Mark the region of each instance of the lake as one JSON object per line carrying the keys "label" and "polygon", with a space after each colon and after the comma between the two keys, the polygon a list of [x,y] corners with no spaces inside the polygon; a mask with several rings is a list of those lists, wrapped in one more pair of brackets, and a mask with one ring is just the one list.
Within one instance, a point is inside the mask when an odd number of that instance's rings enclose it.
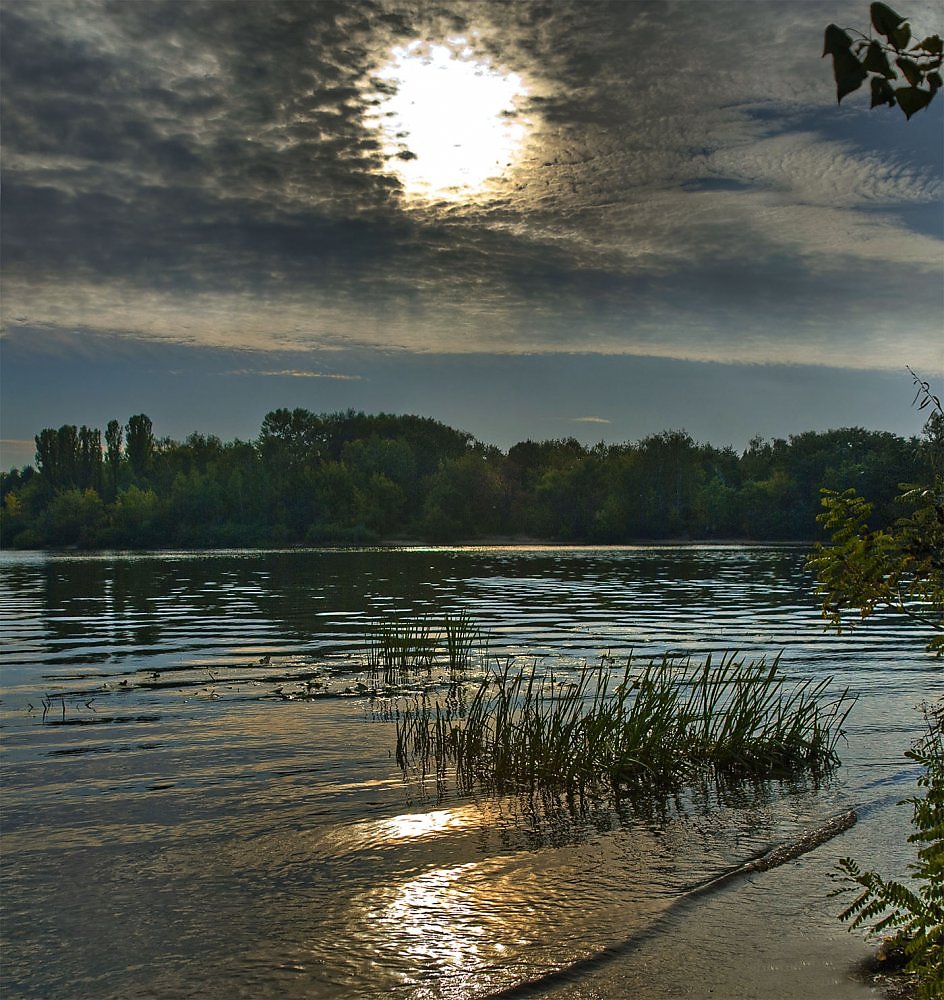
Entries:
{"label": "lake", "polygon": [[[868,996],[848,969],[868,948],[838,923],[829,874],[847,853],[900,878],[909,859],[910,809],[894,802],[914,792],[915,770],[902,755],[923,726],[916,704],[942,694],[942,666],[922,650],[927,636],[889,616],[839,636],[824,629],[800,547],[688,546],[603,548],[510,547],[72,554],[2,553],[2,991],[4,997],[485,997],[558,972],[523,996]],[[489,655],[567,676],[600,659],[736,651],[751,657],[781,655],[789,678],[831,676],[858,697],[839,748],[842,765],[822,778],[702,786],[634,803],[601,798],[574,804],[549,796],[493,796],[401,772],[395,758],[395,720],[425,684],[442,691],[436,669],[399,691],[381,690],[365,667],[365,634],[392,615],[430,616],[467,613],[488,636]],[[752,876],[688,906],[678,905],[686,888],[851,807],[865,807],[854,829],[783,868]]]}

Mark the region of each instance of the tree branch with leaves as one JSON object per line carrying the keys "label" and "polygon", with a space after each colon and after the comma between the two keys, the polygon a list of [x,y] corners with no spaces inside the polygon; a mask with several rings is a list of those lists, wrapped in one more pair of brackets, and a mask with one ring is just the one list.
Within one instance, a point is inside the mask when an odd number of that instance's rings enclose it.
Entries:
{"label": "tree branch with leaves", "polygon": [[[942,85],[941,67],[944,60],[944,43],[938,34],[931,35],[913,44],[911,27],[907,18],[898,14],[885,4],[877,2],[870,5],[871,26],[885,41],[853,29],[845,30],[832,23],[826,27],[823,56],[832,55],[838,102],[857,89],[869,78],[871,89],[871,108],[884,105],[900,107],[907,119],[930,103]],[[892,86],[891,81],[899,80],[899,71],[906,85]]]}
{"label": "tree branch with leaves", "polygon": [[852,489],[843,491],[823,490],[824,512],[817,518],[832,535],[831,545],[817,545],[807,563],[816,576],[816,589],[822,600],[823,614],[839,631],[854,611],[864,620],[882,608],[895,611],[938,633],[928,642],[928,650],[944,656],[944,478],[942,472],[944,445],[944,411],[939,397],[930,391],[930,384],[912,372],[916,391],[914,403],[929,415],[925,425],[925,445],[930,475],[928,484],[902,484],[897,500],[906,512],[890,525],[873,529],[869,524],[874,506]]}

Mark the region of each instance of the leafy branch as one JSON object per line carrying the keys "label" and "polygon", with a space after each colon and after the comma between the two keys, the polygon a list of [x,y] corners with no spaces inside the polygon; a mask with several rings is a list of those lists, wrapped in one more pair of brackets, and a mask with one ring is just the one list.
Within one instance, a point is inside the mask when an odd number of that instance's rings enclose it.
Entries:
{"label": "leafy branch", "polygon": [[[832,545],[817,545],[807,563],[817,576],[817,590],[822,599],[824,615],[838,631],[849,612],[857,611],[860,619],[868,618],[882,607],[903,614],[916,622],[939,632],[944,631],[944,520],[944,498],[939,480],[931,486],[912,486],[904,489],[898,500],[913,509],[889,527],[870,531],[868,524],[874,506],[851,489],[843,492],[823,490],[824,513],[817,518],[832,535]],[[928,649],[944,656],[944,634],[929,641]]]}
{"label": "leafy branch", "polygon": [[[912,32],[908,20],[883,3],[875,2],[870,5],[871,25],[884,38],[884,42],[854,29],[845,30],[834,24],[828,25],[825,31],[823,56],[832,55],[838,102],[869,79],[871,88],[871,108],[884,105],[899,106],[909,120],[914,113],[929,105],[944,82],[940,72],[944,58],[944,43],[939,35],[931,35],[912,45]],[[890,82],[899,80],[899,71],[904,80],[904,85],[893,87]],[[892,68],[892,59],[898,71]]]}
{"label": "leafy branch", "polygon": [[909,369],[915,386],[914,402],[920,411],[930,411],[924,429],[931,481],[920,484],[900,484],[897,500],[906,512],[891,524],[873,529],[870,524],[875,506],[850,488],[844,491],[822,490],[822,512],[817,519],[831,535],[831,545],[816,544],[807,564],[816,576],[816,589],[822,600],[823,614],[838,631],[854,611],[864,620],[882,608],[893,610],[939,633],[928,642],[928,650],[944,657],[944,478],[940,472],[944,459],[944,410],[939,397],[931,392],[930,385]]}
{"label": "leafy branch", "polygon": [[915,394],[912,405],[916,405],[919,411],[929,411],[924,427],[924,433],[928,442],[932,469],[939,477],[944,473],[944,410],[940,397],[931,392],[930,384],[919,376],[909,366],[908,371],[912,376],[915,389]]}

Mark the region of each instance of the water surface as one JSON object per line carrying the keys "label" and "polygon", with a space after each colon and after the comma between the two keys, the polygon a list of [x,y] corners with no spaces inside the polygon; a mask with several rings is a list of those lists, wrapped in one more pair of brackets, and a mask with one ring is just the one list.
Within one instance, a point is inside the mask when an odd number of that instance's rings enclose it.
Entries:
{"label": "water surface", "polygon": [[[602,549],[502,548],[3,556],[2,633],[4,996],[177,997],[478,997],[501,991],[611,948],[619,956],[591,974],[547,985],[574,995],[670,996],[672,957],[685,948],[689,982],[728,968],[714,995],[742,995],[752,947],[743,934],[712,949],[694,931],[712,923],[672,909],[686,887],[849,806],[873,803],[846,844],[727,893],[729,904],[788,935],[815,937],[817,954],[847,957],[858,946],[836,923],[826,875],[840,853],[874,853],[890,875],[903,873],[908,812],[890,804],[913,791],[913,775],[902,755],[922,724],[914,705],[942,693],[940,667],[923,652],[924,636],[890,618],[841,636],[824,631],[798,547],[691,546]],[[778,655],[791,678],[831,675],[859,697],[840,748],[843,765],[824,779],[691,789],[669,801],[569,803],[549,798],[464,795],[447,782],[406,780],[394,760],[396,696],[370,697],[376,682],[364,671],[364,630],[390,613],[435,616],[458,611],[469,613],[488,634],[491,653],[567,672],[604,656],[740,651],[748,656]]]}

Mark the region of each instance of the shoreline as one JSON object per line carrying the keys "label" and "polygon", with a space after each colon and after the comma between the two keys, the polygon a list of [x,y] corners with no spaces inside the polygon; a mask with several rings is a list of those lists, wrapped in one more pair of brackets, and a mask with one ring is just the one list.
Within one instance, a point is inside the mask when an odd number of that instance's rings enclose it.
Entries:
{"label": "shoreline", "polygon": [[648,539],[642,538],[619,542],[591,542],[559,541],[523,536],[496,536],[449,541],[432,541],[413,538],[393,538],[357,543],[336,542],[332,543],[285,545],[181,546],[128,548],[63,546],[38,548],[34,547],[17,548],[0,544],[0,554],[37,553],[79,555],[186,553],[211,552],[238,552],[269,553],[431,549],[438,550],[505,548],[511,549],[590,550],[599,551],[647,548],[682,549],[689,547],[708,548],[810,548],[818,540],[761,540],[749,538],[674,539]]}

